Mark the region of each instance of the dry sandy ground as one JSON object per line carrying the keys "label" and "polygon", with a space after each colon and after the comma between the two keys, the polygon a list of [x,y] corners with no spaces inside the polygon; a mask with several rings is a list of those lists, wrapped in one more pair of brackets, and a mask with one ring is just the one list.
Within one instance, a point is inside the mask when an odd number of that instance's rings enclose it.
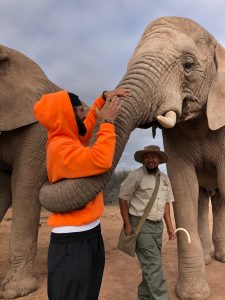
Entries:
{"label": "dry sandy ground", "polygon": [[[102,286],[99,299],[102,300],[136,300],[136,295],[137,287],[140,281],[139,265],[137,259],[132,258],[115,249],[121,225],[121,220],[118,207],[117,205],[107,205],[102,219],[102,228],[106,251],[106,264]],[[36,271],[39,286],[37,291],[29,295],[18,299],[31,300],[46,300],[46,260],[50,231],[46,224],[47,218],[47,213],[43,212],[41,217],[36,264]],[[163,247],[163,259],[165,278],[166,276],[169,289],[170,299],[173,300],[177,299],[174,292],[174,288],[177,277],[177,248],[176,241],[170,241]],[[206,274],[207,280],[211,288],[211,300],[225,300],[225,287],[224,283],[225,277],[225,265],[212,260],[212,263],[206,267]],[[8,252],[8,244],[11,222],[11,212],[9,211],[2,222],[0,229],[1,246],[0,247],[0,279],[1,281],[7,268]],[[164,241],[167,235],[164,232]],[[210,220],[211,223],[211,215]]]}

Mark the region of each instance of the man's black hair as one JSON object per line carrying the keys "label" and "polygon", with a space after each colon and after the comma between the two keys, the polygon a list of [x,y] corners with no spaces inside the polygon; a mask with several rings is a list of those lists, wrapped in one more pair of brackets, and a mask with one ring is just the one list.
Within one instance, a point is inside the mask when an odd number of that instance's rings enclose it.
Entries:
{"label": "man's black hair", "polygon": [[69,95],[72,106],[75,107],[82,105],[82,104],[78,96],[73,93],[69,92],[68,91],[68,95]]}

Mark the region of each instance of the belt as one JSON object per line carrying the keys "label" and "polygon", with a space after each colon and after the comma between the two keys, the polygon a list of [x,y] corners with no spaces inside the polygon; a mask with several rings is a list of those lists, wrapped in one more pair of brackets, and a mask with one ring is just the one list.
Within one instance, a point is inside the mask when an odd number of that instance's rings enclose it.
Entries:
{"label": "belt", "polygon": [[150,223],[157,224],[161,222],[161,220],[154,220],[146,219],[146,221]]}
{"label": "belt", "polygon": [[[158,224],[162,221],[157,219],[158,220],[153,220],[147,219],[144,221],[150,222],[148,223]],[[131,215],[130,213],[130,217],[135,220],[135,219],[138,220],[136,219],[140,220],[142,218],[139,216]]]}

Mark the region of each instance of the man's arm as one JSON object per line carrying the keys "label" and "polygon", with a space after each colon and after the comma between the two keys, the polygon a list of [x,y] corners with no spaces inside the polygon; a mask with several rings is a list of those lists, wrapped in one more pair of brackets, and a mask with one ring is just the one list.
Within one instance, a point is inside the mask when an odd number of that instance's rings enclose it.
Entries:
{"label": "man's arm", "polygon": [[166,203],[165,207],[164,218],[166,224],[167,230],[168,235],[170,240],[173,239],[175,239],[175,236],[173,227],[170,214],[170,203]]}
{"label": "man's arm", "polygon": [[133,233],[133,229],[129,219],[129,213],[128,202],[126,200],[120,199],[119,198],[120,211],[123,221],[124,225],[124,229],[125,235],[129,235]]}
{"label": "man's arm", "polygon": [[129,208],[128,204],[138,187],[138,177],[136,171],[131,171],[128,176],[122,183],[120,188],[119,197],[120,212],[123,220],[125,235],[129,235],[134,232],[133,231],[132,225],[131,225],[129,217]]}
{"label": "man's arm", "polygon": [[84,121],[85,126],[87,131],[84,137],[80,136],[80,138],[84,144],[87,144],[92,134],[93,129],[95,125],[97,118],[96,112],[96,108],[99,110],[101,110],[105,103],[106,98],[110,98],[111,100],[114,96],[123,97],[129,97],[130,93],[129,90],[121,88],[117,88],[117,89],[110,91],[105,91],[103,95],[99,97],[95,100],[88,113],[87,116]]}
{"label": "man's arm", "polygon": [[84,121],[85,126],[86,128],[86,132],[85,136],[80,136],[80,140],[85,144],[87,144],[92,134],[93,129],[95,125],[97,118],[97,114],[96,116],[95,110],[96,108],[100,109],[104,106],[105,102],[105,101],[102,96],[99,96],[94,102],[89,111]]}

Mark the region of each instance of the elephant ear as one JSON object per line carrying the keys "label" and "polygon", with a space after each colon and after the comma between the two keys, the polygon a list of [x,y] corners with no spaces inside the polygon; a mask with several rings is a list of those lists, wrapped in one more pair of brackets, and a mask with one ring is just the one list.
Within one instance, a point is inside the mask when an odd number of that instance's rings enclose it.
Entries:
{"label": "elephant ear", "polygon": [[1,64],[8,60],[8,58],[7,54],[2,47],[1,49],[0,47],[0,64]]}
{"label": "elephant ear", "polygon": [[6,131],[15,129],[38,121],[34,117],[33,109],[34,103],[40,98],[42,94],[50,93],[61,89],[48,79],[40,67],[33,61],[18,51],[6,47],[0,44],[0,131]]}
{"label": "elephant ear", "polygon": [[5,52],[4,48],[0,47],[0,76],[2,76],[6,75],[8,67],[9,67],[9,58],[6,51]]}
{"label": "elephant ear", "polygon": [[207,113],[209,128],[212,130],[216,130],[224,126],[225,126],[225,50],[221,45],[217,44],[215,53],[215,57],[217,70],[216,75],[211,87],[208,98],[207,109]]}

